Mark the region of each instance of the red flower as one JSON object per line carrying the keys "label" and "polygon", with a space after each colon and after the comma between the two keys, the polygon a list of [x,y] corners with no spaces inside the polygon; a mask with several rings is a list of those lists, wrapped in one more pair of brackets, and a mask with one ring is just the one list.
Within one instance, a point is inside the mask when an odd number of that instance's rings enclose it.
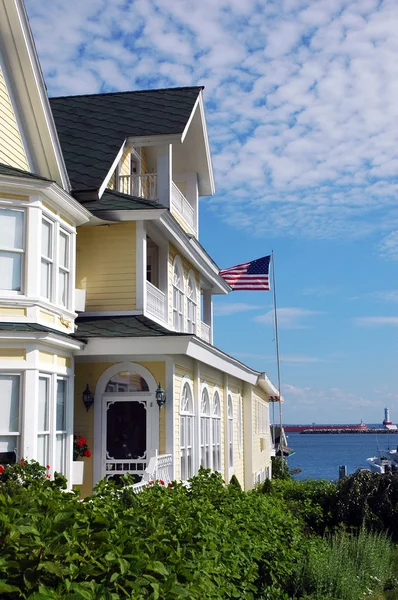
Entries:
{"label": "red flower", "polygon": [[47,479],[50,479],[50,475],[48,473],[46,476]]}
{"label": "red flower", "polygon": [[4,472],[4,468],[3,465],[0,465],[0,475]]}
{"label": "red flower", "polygon": [[79,439],[77,442],[77,446],[80,447],[84,446],[83,445],[83,443],[82,439]]}
{"label": "red flower", "polygon": [[50,465],[46,465],[46,469],[49,470],[50,470],[51,466],[50,468]]}
{"label": "red flower", "polygon": [[150,480],[149,483],[151,485],[153,485],[154,484],[154,480]]}
{"label": "red flower", "polygon": [[24,461],[20,461],[20,463],[19,464],[23,466],[25,465],[25,462]]}
{"label": "red flower", "polygon": [[164,486],[165,484],[166,483],[162,480],[159,480],[159,484]]}
{"label": "red flower", "polygon": [[172,488],[173,486],[172,482],[169,482],[168,484],[168,488]]}
{"label": "red flower", "polygon": [[91,452],[90,450],[86,450],[84,454],[84,456],[88,458],[91,457]]}

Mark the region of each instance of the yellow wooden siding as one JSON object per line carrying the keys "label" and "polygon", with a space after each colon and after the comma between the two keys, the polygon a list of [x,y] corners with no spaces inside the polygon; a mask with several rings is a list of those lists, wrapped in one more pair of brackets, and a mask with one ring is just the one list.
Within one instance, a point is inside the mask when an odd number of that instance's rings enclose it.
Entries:
{"label": "yellow wooden siding", "polygon": [[11,317],[26,317],[27,315],[27,308],[15,307],[1,306],[0,309],[0,316]]}
{"label": "yellow wooden siding", "polygon": [[107,185],[107,188],[114,190],[116,189],[116,172],[114,172],[111,176],[111,177]]}
{"label": "yellow wooden siding", "polygon": [[[94,393],[99,379],[106,370],[117,363],[113,362],[94,362],[92,363],[75,363],[75,389],[74,412],[74,434],[84,436],[87,440],[88,446],[93,454],[94,446],[94,410],[86,411],[82,401],[82,394],[88,383],[90,390]],[[93,483],[93,467],[94,457],[87,459],[82,459],[85,461],[84,482],[81,488],[81,495],[84,497],[92,493]],[[165,377],[165,363],[160,361],[158,362],[136,362],[148,369],[155,379],[160,382],[163,388],[166,388]],[[163,407],[160,416],[160,438],[164,437],[164,440],[159,439],[159,452],[164,453],[165,439],[164,427],[164,415],[165,411]],[[96,408],[100,411],[100,406]]]}
{"label": "yellow wooden siding", "polygon": [[[200,320],[200,296],[199,273],[197,269],[182,256],[172,244],[169,244],[169,325],[173,326],[173,265],[175,257],[179,255],[182,262],[184,274],[184,292],[186,293],[188,274],[191,269],[194,274],[197,288],[197,320],[198,334],[199,336]],[[187,309],[186,302],[186,296],[185,299],[184,316],[186,324],[186,313]]]}
{"label": "yellow wooden siding", "polygon": [[77,238],[77,256],[76,287],[87,291],[86,306],[86,311],[123,310],[134,310],[136,306],[136,229],[135,222],[123,222],[112,225],[79,228]]}
{"label": "yellow wooden siding", "polygon": [[[269,407],[268,396],[260,388],[252,386],[252,414],[253,430],[252,453],[252,466],[253,476],[255,476],[256,472],[269,466],[270,462],[270,445],[269,414]],[[258,417],[257,402],[260,407],[265,407],[266,420],[264,433],[260,432],[259,429],[257,419]]]}
{"label": "yellow wooden siding", "polygon": [[147,174],[148,172],[147,160],[147,156],[145,148],[142,147],[141,150],[141,173],[143,174]]}
{"label": "yellow wooden siding", "polygon": [[120,163],[120,167],[119,172],[120,175],[130,175],[131,173],[131,161],[130,157],[131,155],[131,151],[130,149],[126,149],[123,153]]}
{"label": "yellow wooden siding", "polygon": [[11,101],[6,85],[3,74],[0,67],[0,162],[25,170],[29,170],[29,165],[19,129]]}
{"label": "yellow wooden siding", "polygon": [[0,361],[26,361],[26,349],[14,348],[0,348]]}

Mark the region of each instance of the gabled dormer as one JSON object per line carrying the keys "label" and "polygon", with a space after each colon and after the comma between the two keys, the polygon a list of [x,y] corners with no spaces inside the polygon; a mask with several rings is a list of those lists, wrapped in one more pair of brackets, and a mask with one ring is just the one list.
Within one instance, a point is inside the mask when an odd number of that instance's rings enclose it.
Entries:
{"label": "gabled dormer", "polygon": [[72,186],[73,195],[83,203],[99,200],[107,188],[135,197],[156,201],[167,208],[187,233],[198,237],[198,197],[213,195],[215,188],[203,104],[203,92],[201,87],[158,90],[54,98],[50,100]]}

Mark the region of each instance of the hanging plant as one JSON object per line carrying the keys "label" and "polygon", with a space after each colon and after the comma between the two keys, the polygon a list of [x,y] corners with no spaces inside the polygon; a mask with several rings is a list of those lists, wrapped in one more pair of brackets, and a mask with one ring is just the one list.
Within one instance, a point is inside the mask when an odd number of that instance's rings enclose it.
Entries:
{"label": "hanging plant", "polygon": [[87,458],[91,457],[91,452],[88,447],[86,438],[79,435],[74,435],[73,454],[73,461],[77,460],[79,457],[83,457]]}

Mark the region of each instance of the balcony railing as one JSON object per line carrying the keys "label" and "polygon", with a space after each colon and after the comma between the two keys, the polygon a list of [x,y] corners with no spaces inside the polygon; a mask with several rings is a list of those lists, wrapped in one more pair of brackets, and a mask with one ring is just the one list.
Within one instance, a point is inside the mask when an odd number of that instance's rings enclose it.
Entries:
{"label": "balcony railing", "polygon": [[200,324],[200,338],[209,343],[211,343],[211,331],[210,326],[205,323],[201,321]]}
{"label": "balcony railing", "polygon": [[151,173],[149,174],[125,175],[119,175],[119,191],[123,193],[148,199],[153,200],[158,199],[157,188],[157,173]]}
{"label": "balcony railing", "polygon": [[162,321],[166,320],[165,319],[165,294],[160,290],[148,281],[146,281],[146,293],[147,291],[146,309],[148,314]]}
{"label": "balcony railing", "polygon": [[174,208],[184,220],[188,225],[190,227],[195,231],[194,210],[183,194],[176,185],[172,181],[172,209]]}
{"label": "balcony railing", "polygon": [[150,481],[161,481],[163,485],[167,486],[171,481],[172,454],[158,455],[157,450],[156,451],[155,456],[150,459],[147,468],[146,468],[141,481],[132,486],[134,492],[136,493],[141,491],[147,487]]}

